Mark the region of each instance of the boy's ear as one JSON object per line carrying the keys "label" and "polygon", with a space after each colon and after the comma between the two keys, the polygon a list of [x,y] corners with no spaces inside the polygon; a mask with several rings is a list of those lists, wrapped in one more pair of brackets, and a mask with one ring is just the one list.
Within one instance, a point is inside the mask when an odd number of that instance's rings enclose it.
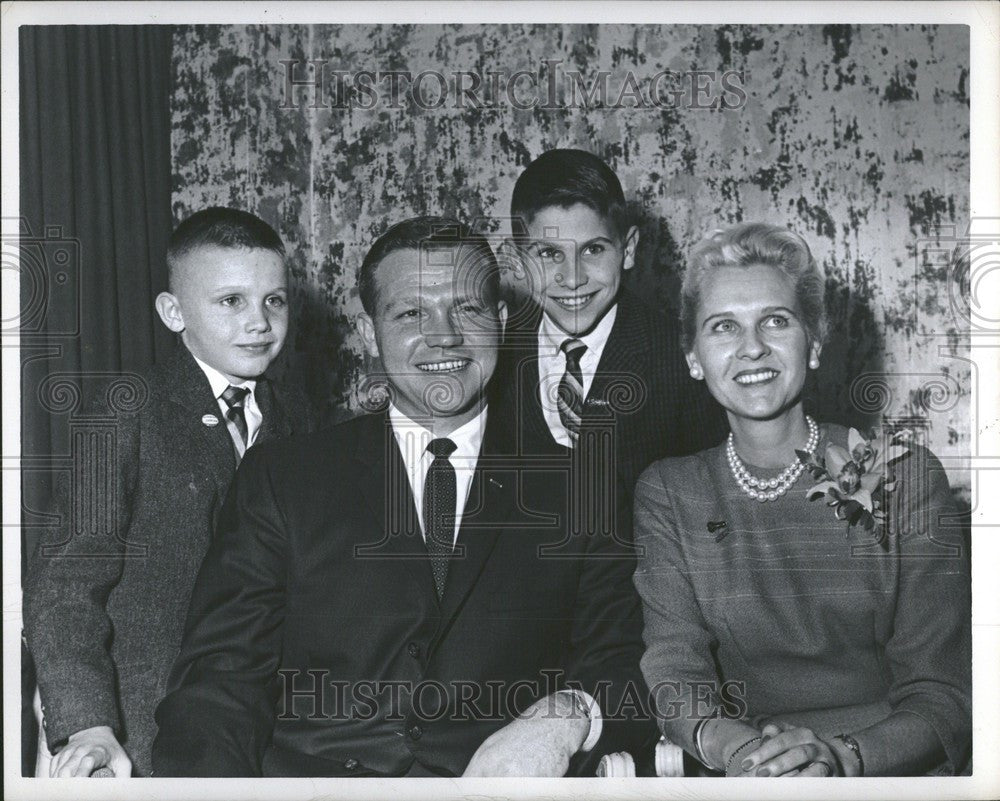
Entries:
{"label": "boy's ear", "polygon": [[161,320],[168,329],[176,333],[184,332],[185,326],[182,313],[179,302],[175,296],[168,292],[161,292],[155,299],[155,308]]}
{"label": "boy's ear", "polygon": [[634,266],[635,260],[635,256],[639,240],[639,230],[637,226],[631,226],[627,232],[624,243],[624,251],[623,270],[629,270]]}
{"label": "boy's ear", "polygon": [[369,315],[364,312],[357,314],[356,323],[356,328],[363,341],[366,350],[371,357],[379,357],[379,351],[376,339],[374,325]]}

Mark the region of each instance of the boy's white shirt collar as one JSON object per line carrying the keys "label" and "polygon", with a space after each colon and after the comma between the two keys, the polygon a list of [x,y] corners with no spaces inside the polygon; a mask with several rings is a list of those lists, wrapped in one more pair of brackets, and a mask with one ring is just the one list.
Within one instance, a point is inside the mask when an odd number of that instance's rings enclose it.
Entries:
{"label": "boy's white shirt collar", "polygon": [[562,343],[567,339],[574,338],[584,343],[588,349],[584,356],[595,355],[598,360],[609,337],[617,316],[617,301],[605,314],[595,327],[587,335],[576,337],[563,331],[543,312],[539,332],[539,345],[549,351],[546,355],[559,356]]}
{"label": "boy's white shirt collar", "polygon": [[223,374],[213,367],[204,362],[192,354],[193,357],[208,379],[215,397],[220,399],[222,394],[230,385],[238,387],[245,387],[249,389],[252,395],[255,390],[256,384],[256,380],[247,380],[237,383],[230,382]]}
{"label": "boy's white shirt collar", "polygon": [[[263,415],[255,399],[256,380],[247,380],[237,383],[232,383],[220,372],[192,354],[192,356],[208,380],[235,448],[240,459],[247,448],[254,444],[262,424]],[[245,387],[250,391],[244,402],[244,416],[247,426],[247,444],[244,444],[235,426],[226,416],[229,407],[221,396],[230,385],[238,387]]]}

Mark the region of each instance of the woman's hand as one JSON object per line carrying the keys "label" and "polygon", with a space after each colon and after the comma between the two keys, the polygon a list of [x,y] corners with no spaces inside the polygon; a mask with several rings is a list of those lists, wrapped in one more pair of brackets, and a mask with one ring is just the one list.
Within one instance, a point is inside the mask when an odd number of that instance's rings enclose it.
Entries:
{"label": "woman's hand", "polygon": [[811,729],[771,722],[762,729],[763,742],[753,751],[744,757],[740,765],[744,775],[759,776],[793,776],[822,777],[846,775],[842,766],[844,763],[836,746],[821,739]]}

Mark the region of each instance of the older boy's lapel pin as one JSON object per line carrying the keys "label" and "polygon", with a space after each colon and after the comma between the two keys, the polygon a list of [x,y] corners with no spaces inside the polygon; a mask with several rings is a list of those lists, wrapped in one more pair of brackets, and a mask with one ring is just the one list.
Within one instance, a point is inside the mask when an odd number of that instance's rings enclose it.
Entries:
{"label": "older boy's lapel pin", "polygon": [[212,414],[205,414],[201,419],[202,423],[206,426],[211,427],[218,425],[220,421],[218,417]]}

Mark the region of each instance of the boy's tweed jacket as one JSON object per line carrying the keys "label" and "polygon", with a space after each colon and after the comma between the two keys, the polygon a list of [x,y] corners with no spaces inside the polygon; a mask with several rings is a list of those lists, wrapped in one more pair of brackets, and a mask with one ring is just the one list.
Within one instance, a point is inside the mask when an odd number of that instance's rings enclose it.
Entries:
{"label": "boy's tweed jacket", "polygon": [[[234,447],[207,378],[185,347],[179,345],[172,357],[131,382],[137,394],[115,394],[114,381],[103,399],[92,408],[87,429],[77,436],[86,457],[77,459],[68,490],[61,494],[60,521],[41,541],[26,580],[24,595],[25,639],[36,664],[47,741],[52,749],[81,729],[99,725],[112,726],[132,760],[136,775],[150,772],[150,750],[155,731],[153,713],[164,692],[169,671],[178,650],[192,586],[237,463]],[[304,397],[261,379],[254,394],[263,416],[258,442],[312,430],[316,421]]]}

